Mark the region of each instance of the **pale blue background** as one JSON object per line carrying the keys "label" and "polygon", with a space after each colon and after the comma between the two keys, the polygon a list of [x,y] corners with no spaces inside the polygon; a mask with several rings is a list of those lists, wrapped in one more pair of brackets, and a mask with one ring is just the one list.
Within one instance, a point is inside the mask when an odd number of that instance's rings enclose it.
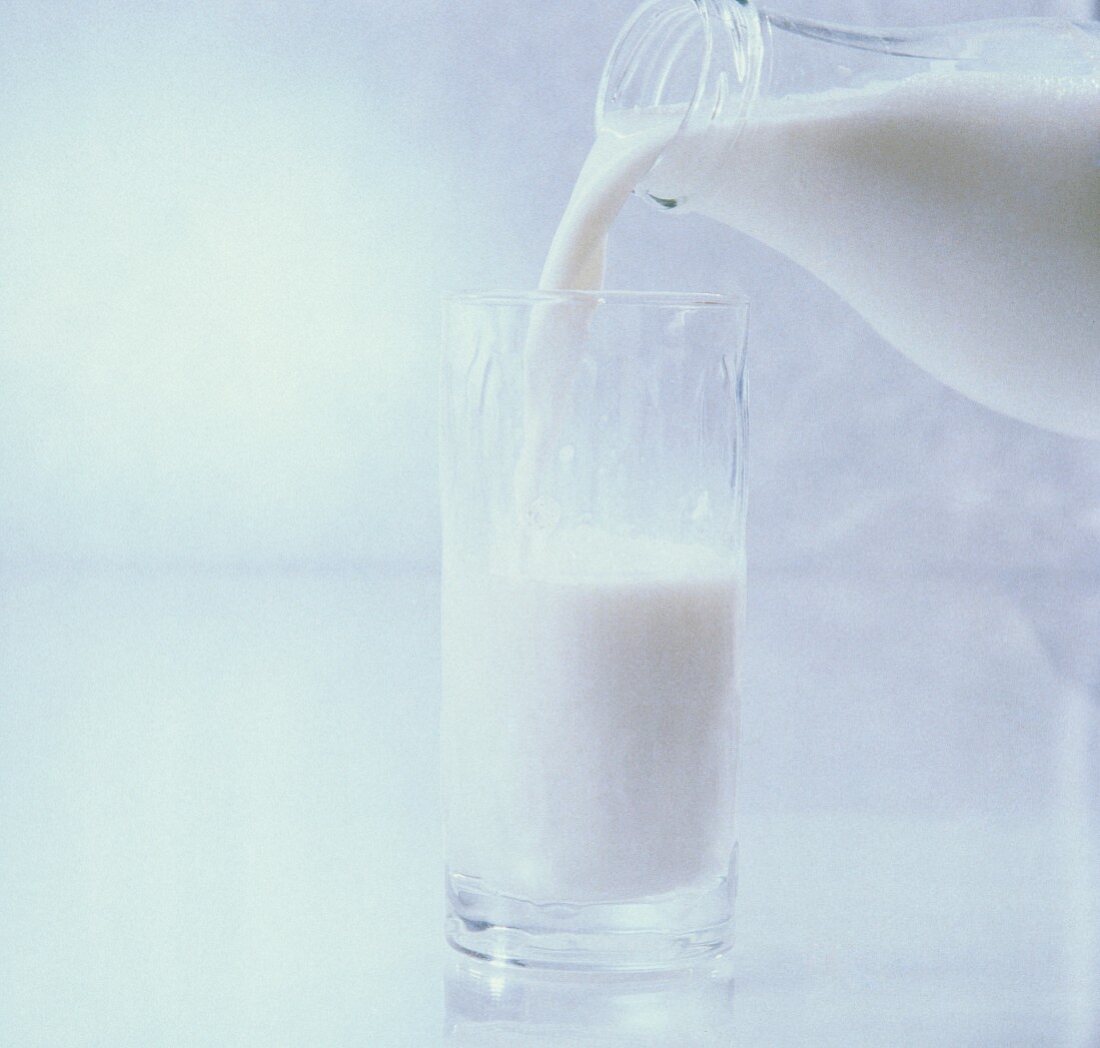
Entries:
{"label": "pale blue background", "polygon": [[[612,246],[611,282],[628,288],[745,289],[753,299],[749,638],[746,643],[740,941],[731,969],[706,978],[575,984],[457,969],[439,945],[437,515],[435,437],[438,295],[452,286],[530,286],[590,135],[592,97],[605,52],[633,2],[382,5],[376,2],[12,3],[0,5],[0,1046],[394,1045],[491,1045],[939,1045],[1097,1048],[1100,1035],[1100,446],[1040,432],[991,414],[940,387],[879,341],[844,304],[789,264],[727,230],[629,205]],[[785,10],[853,22],[921,22],[1012,13],[1089,13],[1085,2],[800,2]]]}

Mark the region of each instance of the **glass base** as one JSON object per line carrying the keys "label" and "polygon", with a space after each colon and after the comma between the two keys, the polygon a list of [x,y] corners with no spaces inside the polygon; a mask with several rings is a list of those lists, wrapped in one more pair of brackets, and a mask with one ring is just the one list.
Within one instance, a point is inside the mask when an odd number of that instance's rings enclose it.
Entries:
{"label": "glass base", "polygon": [[587,904],[537,903],[489,891],[480,879],[448,871],[446,937],[452,946],[473,957],[520,966],[574,970],[647,971],[689,966],[726,951],[733,944],[733,909],[736,881],[734,873],[706,890],[688,890],[637,900]]}

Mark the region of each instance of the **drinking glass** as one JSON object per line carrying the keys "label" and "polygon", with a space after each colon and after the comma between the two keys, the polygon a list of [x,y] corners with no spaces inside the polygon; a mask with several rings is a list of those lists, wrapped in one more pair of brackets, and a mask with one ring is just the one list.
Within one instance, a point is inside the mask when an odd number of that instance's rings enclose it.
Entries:
{"label": "drinking glass", "polygon": [[675,966],[724,949],[731,941],[736,865],[734,810],[739,711],[737,679],[744,596],[744,486],[746,300],[738,296],[612,292],[540,292],[456,294],[445,299],[441,471],[443,522],[443,766],[448,940],[473,956],[546,967],[639,970]]}

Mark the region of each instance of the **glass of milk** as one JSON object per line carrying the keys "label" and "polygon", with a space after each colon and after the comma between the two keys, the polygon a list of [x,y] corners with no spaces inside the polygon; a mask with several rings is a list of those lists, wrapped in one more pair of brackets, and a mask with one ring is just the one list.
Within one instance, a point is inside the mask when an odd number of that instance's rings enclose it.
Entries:
{"label": "glass of milk", "polygon": [[443,755],[448,939],[469,954],[522,964],[566,968],[649,969],[678,965],[724,949],[731,941],[736,849],[734,801],[739,712],[737,683],[744,588],[744,358],[748,304],[740,297],[593,291],[456,294],[445,301],[441,479],[443,515]]}

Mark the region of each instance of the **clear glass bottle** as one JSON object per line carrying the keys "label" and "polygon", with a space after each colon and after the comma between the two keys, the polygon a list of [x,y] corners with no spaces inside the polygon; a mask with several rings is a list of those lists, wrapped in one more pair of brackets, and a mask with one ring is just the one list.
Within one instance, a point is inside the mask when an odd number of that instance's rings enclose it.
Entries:
{"label": "clear glass bottle", "polygon": [[647,120],[666,121],[675,133],[636,191],[662,208],[700,212],[741,230],[790,256],[841,294],[887,339],[921,367],[975,400],[1024,420],[1075,435],[1100,439],[1100,24],[1051,19],[1012,19],[917,30],[866,31],[786,18],[738,0],[650,0],[625,25],[607,63],[597,103],[597,129],[611,135]]}

